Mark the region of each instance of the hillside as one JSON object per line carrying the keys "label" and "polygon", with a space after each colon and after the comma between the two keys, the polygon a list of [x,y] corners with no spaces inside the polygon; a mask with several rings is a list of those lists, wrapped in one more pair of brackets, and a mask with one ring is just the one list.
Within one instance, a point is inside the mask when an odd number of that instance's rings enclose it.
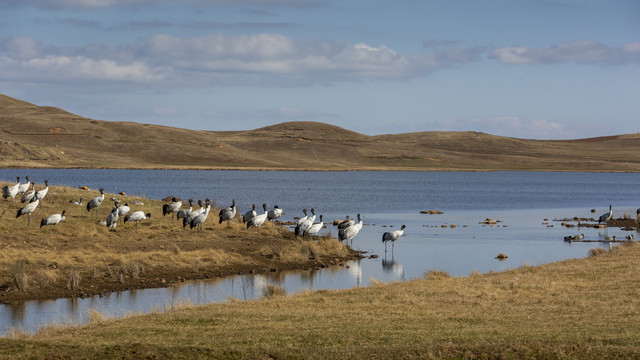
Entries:
{"label": "hillside", "polygon": [[558,170],[581,171],[640,171],[640,134],[634,134],[575,140],[531,140],[503,137],[474,132],[425,132],[372,136],[368,136],[327,124],[312,122],[288,122],[248,131],[201,131],[129,122],[113,122],[90,119],[75,115],[58,108],[38,106],[0,94],[0,167],[172,168],[223,169],[368,170]]}

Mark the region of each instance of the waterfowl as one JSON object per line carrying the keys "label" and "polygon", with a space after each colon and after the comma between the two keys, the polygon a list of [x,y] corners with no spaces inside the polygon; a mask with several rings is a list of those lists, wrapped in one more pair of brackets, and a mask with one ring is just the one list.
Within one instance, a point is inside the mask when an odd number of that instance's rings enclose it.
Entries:
{"label": "waterfowl", "polygon": [[61,214],[54,214],[47,217],[41,220],[40,229],[44,226],[49,226],[49,225],[53,226],[53,232],[55,232],[55,225],[65,220],[65,214],[66,210],[63,210]]}
{"label": "waterfowl", "polygon": [[399,237],[403,235],[405,227],[405,225],[402,225],[400,229],[401,230],[396,230],[383,233],[382,237],[382,241],[385,245],[385,254],[387,250],[387,241],[391,241],[392,243],[392,252],[394,247],[395,242]]}
{"label": "waterfowl", "polygon": [[264,203],[263,205],[264,213],[259,215],[257,215],[250,219],[247,223],[247,228],[254,227],[259,227],[266,221],[268,214],[268,209],[267,211],[268,204]]}

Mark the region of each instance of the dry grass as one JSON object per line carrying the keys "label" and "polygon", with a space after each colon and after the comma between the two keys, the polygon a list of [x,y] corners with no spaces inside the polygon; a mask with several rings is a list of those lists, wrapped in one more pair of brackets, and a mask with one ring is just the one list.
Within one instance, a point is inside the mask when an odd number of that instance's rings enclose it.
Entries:
{"label": "dry grass", "polygon": [[262,297],[268,299],[274,298],[275,297],[286,296],[286,290],[283,288],[276,285],[270,284],[269,284],[262,289]]}
{"label": "dry grass", "polygon": [[[28,228],[24,217],[16,219],[15,215],[22,204],[8,200],[0,201],[0,302],[23,299],[60,297],[130,288],[162,286],[167,282],[190,278],[197,278],[249,272],[264,272],[274,268],[299,268],[308,266],[312,263],[324,264],[337,259],[353,258],[354,254],[333,238],[318,237],[318,242],[296,239],[289,230],[269,223],[257,229],[247,229],[237,218],[229,224],[218,224],[215,216],[211,215],[200,233],[183,228],[161,214],[162,202],[134,197],[124,197],[123,202],[144,201],[144,206],[132,206],[132,211],[141,210],[152,214],[151,219],[141,222],[136,232],[134,224],[119,224],[115,232],[95,223],[103,220],[111,210],[113,204],[105,199],[96,216],[89,215],[84,207],[69,204],[69,200],[83,197],[85,202],[99,193],[95,190],[85,191],[52,185],[48,195],[32,215],[32,226]],[[67,212],[66,220],[56,226],[55,234],[50,228],[38,229],[39,219],[63,210]],[[106,199],[116,195],[106,194]]]}
{"label": "dry grass", "polygon": [[640,161],[637,155],[640,151],[639,134],[633,134],[567,141],[516,139],[475,132],[426,132],[373,136],[368,136],[327,124],[312,122],[289,122],[252,130],[227,132],[199,131],[127,122],[113,122],[87,119],[55,108],[38,106],[0,95],[0,149],[0,167],[98,167],[113,163],[112,159],[117,158],[119,167],[127,168],[288,169],[300,170],[298,158],[305,156],[304,169],[320,170],[548,170],[601,171],[640,171]]}
{"label": "dry grass", "polygon": [[10,334],[11,339],[0,339],[0,355],[18,358],[152,357],[165,358],[358,358],[377,359],[400,358],[498,358],[507,359],[540,358],[586,359],[599,358],[636,358],[640,347],[640,285],[636,272],[640,264],[640,247],[635,243],[625,243],[595,257],[560,262],[537,267],[527,266],[507,272],[460,277],[451,277],[440,271],[429,272],[427,278],[342,291],[310,291],[290,296],[272,296],[268,300],[241,302],[232,301],[204,306],[188,306],[175,311],[151,314],[73,327],[60,327],[33,335],[17,331]]}

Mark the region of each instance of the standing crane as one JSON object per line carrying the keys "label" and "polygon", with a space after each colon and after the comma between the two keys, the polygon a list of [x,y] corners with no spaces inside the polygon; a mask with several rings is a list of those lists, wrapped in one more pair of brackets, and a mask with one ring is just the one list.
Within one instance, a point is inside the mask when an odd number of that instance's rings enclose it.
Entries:
{"label": "standing crane", "polygon": [[399,237],[403,235],[405,227],[407,226],[403,225],[402,225],[400,230],[397,230],[386,232],[382,235],[382,242],[384,243],[385,247],[385,255],[387,251],[387,241],[391,241],[392,243],[392,254],[393,252],[395,242]]}

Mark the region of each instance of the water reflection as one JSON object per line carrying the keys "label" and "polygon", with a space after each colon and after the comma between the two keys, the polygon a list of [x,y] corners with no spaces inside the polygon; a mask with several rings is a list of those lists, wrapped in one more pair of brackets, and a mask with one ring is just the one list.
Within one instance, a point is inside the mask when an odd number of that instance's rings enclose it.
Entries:
{"label": "water reflection", "polygon": [[402,280],[406,280],[403,267],[396,261],[394,256],[394,252],[392,250],[390,259],[387,258],[387,254],[385,251],[385,256],[382,261],[382,268],[383,272],[393,276],[394,277]]}

